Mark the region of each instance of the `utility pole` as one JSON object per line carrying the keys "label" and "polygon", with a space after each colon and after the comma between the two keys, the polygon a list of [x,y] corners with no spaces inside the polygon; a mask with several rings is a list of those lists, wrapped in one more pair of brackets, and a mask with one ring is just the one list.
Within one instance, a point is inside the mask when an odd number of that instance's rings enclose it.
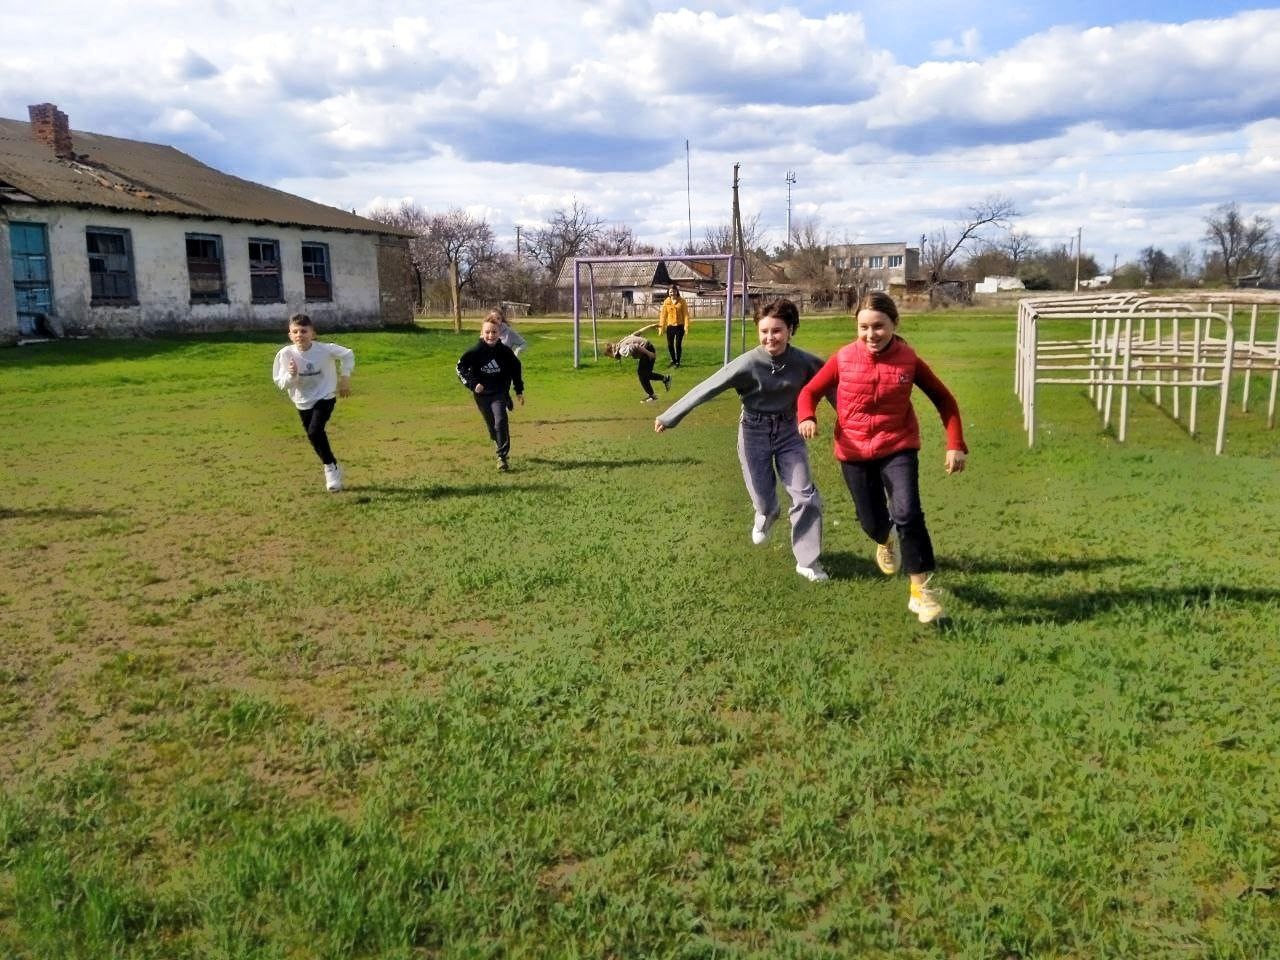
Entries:
{"label": "utility pole", "polygon": [[1080,269],[1081,249],[1082,227],[1078,227],[1076,239],[1075,280],[1074,292],[1078,292],[1080,283]]}
{"label": "utility pole", "polygon": [[792,240],[791,194],[791,188],[797,181],[796,175],[794,171],[787,171],[785,179],[787,191],[786,239],[785,244],[789,250]]}
{"label": "utility pole", "polygon": [[518,264],[521,260],[521,224],[515,224],[516,242],[516,260]]}
{"label": "utility pole", "polygon": [[686,182],[687,204],[688,230],[688,244],[686,252],[693,253],[691,210],[691,184],[690,161],[690,151],[688,138],[685,139],[686,158]]}
{"label": "utility pole", "polygon": [[[742,351],[746,350],[746,319],[747,297],[749,279],[747,255],[740,214],[739,189],[739,164],[735,162],[733,170],[732,209],[733,251],[741,260],[742,274]],[[732,311],[732,289],[728,294],[729,302],[727,309],[730,315]],[[726,354],[728,350],[728,340],[726,340]]]}

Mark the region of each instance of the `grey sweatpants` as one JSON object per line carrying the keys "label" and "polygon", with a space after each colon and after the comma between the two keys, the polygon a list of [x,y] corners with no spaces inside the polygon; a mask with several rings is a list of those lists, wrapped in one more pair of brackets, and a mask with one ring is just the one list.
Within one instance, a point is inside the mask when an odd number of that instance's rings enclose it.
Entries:
{"label": "grey sweatpants", "polygon": [[816,562],[821,552],[823,503],[812,478],[807,446],[799,434],[794,414],[769,415],[753,413],[744,409],[740,419],[738,445],[739,457],[747,490],[756,512],[768,516],[778,514],[777,481],[781,480],[790,497],[792,505],[789,514],[793,552],[798,565],[807,567]]}

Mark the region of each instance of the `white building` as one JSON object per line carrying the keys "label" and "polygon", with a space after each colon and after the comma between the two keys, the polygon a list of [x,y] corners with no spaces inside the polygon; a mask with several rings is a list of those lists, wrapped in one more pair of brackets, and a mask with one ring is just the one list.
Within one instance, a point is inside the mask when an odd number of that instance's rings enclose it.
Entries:
{"label": "white building", "polygon": [[42,334],[120,336],[220,330],[281,329],[293,312],[308,312],[322,329],[380,326],[413,322],[415,287],[406,234],[386,225],[220,172],[171,147],[71,130],[65,115],[50,103],[30,107],[30,123],[0,118],[0,343]]}
{"label": "white building", "polygon": [[1025,286],[1022,280],[1017,277],[1001,275],[990,275],[985,277],[983,281],[977,282],[974,287],[974,293],[992,294],[1006,290],[1024,290]]}
{"label": "white building", "polygon": [[828,265],[834,273],[837,287],[862,286],[871,290],[888,290],[895,287],[906,288],[918,280],[920,267],[919,249],[907,246],[905,242],[832,244],[829,249]]}

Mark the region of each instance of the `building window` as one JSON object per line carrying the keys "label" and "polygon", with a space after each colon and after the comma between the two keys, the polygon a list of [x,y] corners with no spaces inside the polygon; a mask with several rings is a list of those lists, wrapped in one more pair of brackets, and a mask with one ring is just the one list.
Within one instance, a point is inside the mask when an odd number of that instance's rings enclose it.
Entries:
{"label": "building window", "polygon": [[301,248],[305,298],[309,300],[331,300],[331,280],[329,262],[329,253],[327,244],[312,242],[303,242]]}
{"label": "building window", "polygon": [[250,239],[248,243],[249,267],[252,301],[260,303],[283,301],[282,291],[280,257],[278,240]]}
{"label": "building window", "polygon": [[863,265],[863,258],[860,256],[856,256],[851,258],[850,266],[854,268],[861,268]]}
{"label": "building window", "polygon": [[95,305],[130,304],[136,303],[130,230],[125,229],[86,227],[87,252],[91,284],[91,303]]}
{"label": "building window", "polygon": [[884,260],[883,256],[871,256],[869,259],[869,267],[873,269],[884,267]]}
{"label": "building window", "polygon": [[901,267],[903,264],[903,257],[900,255],[892,255],[888,257],[888,266],[891,268]]}
{"label": "building window", "polygon": [[220,236],[188,233],[185,238],[191,302],[226,302],[221,240]]}
{"label": "building window", "polygon": [[877,278],[869,281],[869,289],[875,291],[882,291],[885,289],[884,282],[882,279]]}

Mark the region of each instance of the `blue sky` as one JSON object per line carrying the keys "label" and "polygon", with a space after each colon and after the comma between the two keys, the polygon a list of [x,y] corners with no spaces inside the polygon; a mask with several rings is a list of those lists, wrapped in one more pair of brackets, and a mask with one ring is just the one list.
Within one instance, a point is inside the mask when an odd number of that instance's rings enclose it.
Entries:
{"label": "blue sky", "polygon": [[[217,0],[197,8],[174,0],[100,4],[50,0],[6,16],[6,42],[0,58],[0,116],[25,118],[27,104],[51,100],[69,114],[73,128],[172,144],[221,169],[359,212],[408,199],[434,211],[459,206],[488,219],[503,242],[575,201],[657,245],[677,244],[693,234],[728,221],[733,163],[741,163],[743,209],[780,243],[786,221],[786,172],[793,169],[792,222],[812,221],[834,241],[913,240],[960,220],[969,205],[997,192],[1011,197],[1021,212],[1016,228],[1046,243],[1066,242],[1081,227],[1085,248],[1106,265],[1148,246],[1199,248],[1205,214],[1232,200],[1246,211],[1280,219],[1280,9],[1225,2],[928,3],[912,0],[858,7],[826,2],[708,2],[687,6],[655,0],[451,0],[374,2]],[[685,138],[690,142],[691,205],[686,198]]]}

